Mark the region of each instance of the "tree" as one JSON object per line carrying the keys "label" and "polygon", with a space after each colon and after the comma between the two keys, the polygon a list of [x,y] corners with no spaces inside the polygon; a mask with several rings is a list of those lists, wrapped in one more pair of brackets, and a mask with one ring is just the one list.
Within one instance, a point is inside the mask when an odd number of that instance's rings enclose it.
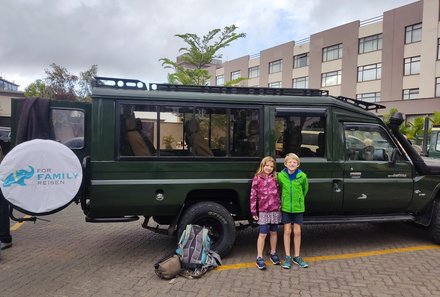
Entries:
{"label": "tree", "polygon": [[88,101],[91,99],[90,96],[92,92],[92,82],[95,76],[97,76],[98,67],[95,63],[91,68],[83,72],[80,72],[79,80],[76,89],[76,93],[79,98],[83,101]]}
{"label": "tree", "polygon": [[[222,49],[228,46],[234,41],[240,38],[244,38],[247,34],[234,32],[239,28],[234,25],[227,26],[222,30],[217,28],[209,31],[207,35],[200,37],[193,33],[177,34],[175,36],[180,38],[188,45],[179,49],[181,54],[179,63],[167,58],[161,58],[162,66],[166,69],[173,69],[174,73],[168,73],[168,82],[173,84],[196,85],[205,85],[210,78],[209,72],[206,68],[214,59],[223,57],[218,52]],[[246,78],[240,78],[232,82],[237,83]]]}
{"label": "tree", "polygon": [[409,126],[406,132],[406,135],[408,139],[412,141],[416,144],[420,144],[420,139],[423,138],[424,122],[424,118],[422,117],[418,117],[416,118],[415,118],[413,123],[411,122],[408,123]]}
{"label": "tree", "polygon": [[40,79],[37,79],[37,80],[26,87],[25,92],[25,96],[28,97],[49,97],[49,93],[48,95],[46,88],[46,84]]}
{"label": "tree", "polygon": [[50,98],[57,99],[72,100],[72,101],[76,99],[75,86],[78,80],[78,76],[73,74],[69,73],[67,69],[54,63],[49,66],[53,69],[45,69],[46,76],[45,80],[47,85],[47,89]]}
{"label": "tree", "polygon": [[44,97],[52,99],[78,101],[86,101],[90,100],[91,90],[91,85],[93,77],[97,75],[98,68],[97,65],[92,65],[91,68],[83,72],[80,72],[79,76],[72,74],[65,68],[54,63],[52,63],[49,69],[45,69],[46,77],[43,81],[39,79],[29,85],[25,91],[25,96],[35,96]]}
{"label": "tree", "polygon": [[431,117],[430,120],[434,126],[439,126],[440,124],[440,112],[434,112],[432,119]]}

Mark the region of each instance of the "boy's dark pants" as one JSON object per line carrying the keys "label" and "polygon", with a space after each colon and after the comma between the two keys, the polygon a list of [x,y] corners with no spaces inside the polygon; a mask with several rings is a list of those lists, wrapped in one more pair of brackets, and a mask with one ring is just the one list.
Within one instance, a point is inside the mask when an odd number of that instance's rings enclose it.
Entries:
{"label": "boy's dark pants", "polygon": [[10,229],[9,210],[8,203],[1,192],[0,190],[0,241],[4,243],[8,243],[12,241],[12,238],[10,233]]}

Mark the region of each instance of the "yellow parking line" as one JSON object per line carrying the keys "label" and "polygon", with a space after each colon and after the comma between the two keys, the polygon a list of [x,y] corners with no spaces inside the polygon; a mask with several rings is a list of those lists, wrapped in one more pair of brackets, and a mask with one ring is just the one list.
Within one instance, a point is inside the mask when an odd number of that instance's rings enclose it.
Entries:
{"label": "yellow parking line", "polygon": [[[427,250],[435,249],[439,249],[440,245],[424,245],[422,246],[417,246],[401,248],[396,248],[381,250],[370,251],[368,252],[351,253],[336,255],[320,256],[308,257],[304,257],[304,260],[308,262],[327,261],[335,260],[356,258],[373,256],[407,252]],[[242,263],[223,265],[214,269],[218,271],[227,270],[232,270],[244,268],[255,268],[255,262],[245,262],[247,263]],[[268,265],[273,265],[270,263],[265,263]]]}
{"label": "yellow parking line", "polygon": [[[24,223],[25,222],[19,222],[15,223],[15,224],[11,226],[10,230],[13,231],[14,231],[20,228]],[[29,215],[25,215],[24,218],[30,218],[30,216]]]}

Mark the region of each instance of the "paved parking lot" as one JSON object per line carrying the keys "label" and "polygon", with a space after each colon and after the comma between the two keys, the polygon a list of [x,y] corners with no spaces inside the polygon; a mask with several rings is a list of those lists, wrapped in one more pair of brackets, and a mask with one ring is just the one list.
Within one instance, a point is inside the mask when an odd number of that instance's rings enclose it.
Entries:
{"label": "paved parking lot", "polygon": [[[332,225],[308,225],[303,227],[303,239],[302,254],[311,265],[308,269],[283,270],[280,266],[268,266],[267,271],[258,271],[254,265],[255,254],[256,228],[239,232],[232,253],[224,259],[222,269],[211,271],[200,279],[191,280],[179,277],[172,281],[161,280],[155,275],[153,265],[155,261],[175,249],[176,239],[147,231],[140,226],[140,222],[99,224],[86,223],[79,206],[73,205],[59,213],[45,217],[51,222],[24,223],[12,232],[14,245],[11,249],[3,251],[0,261],[0,296],[73,296],[254,296],[421,296],[440,296],[439,270],[440,264],[440,246],[433,244],[424,229],[405,223]],[[279,254],[283,256],[281,239],[279,245]]]}

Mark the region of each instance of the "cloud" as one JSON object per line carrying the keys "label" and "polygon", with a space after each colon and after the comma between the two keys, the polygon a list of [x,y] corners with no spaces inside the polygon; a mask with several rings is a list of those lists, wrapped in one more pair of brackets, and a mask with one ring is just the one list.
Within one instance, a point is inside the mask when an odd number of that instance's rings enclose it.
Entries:
{"label": "cloud", "polygon": [[85,70],[94,64],[98,64],[98,75],[135,78],[148,82],[166,82],[166,72],[158,60],[163,57],[173,58],[178,55],[178,49],[184,45],[181,40],[173,35],[183,33],[192,33],[203,35],[212,29],[234,24],[239,27],[239,32],[246,32],[248,37],[237,41],[222,51],[224,59],[234,59],[244,55],[253,54],[281,43],[307,38],[311,34],[356,20],[362,20],[381,15],[385,11],[415,1],[407,0],[384,1],[320,0],[275,0],[271,1],[263,0],[244,1],[228,0],[221,1],[177,0],[164,1],[160,0],[123,0],[16,0],[3,2],[0,12],[0,24],[2,28],[2,45],[0,49],[0,75],[20,85],[22,89],[37,78],[44,78],[44,70],[52,63],[59,64],[75,74]]}

